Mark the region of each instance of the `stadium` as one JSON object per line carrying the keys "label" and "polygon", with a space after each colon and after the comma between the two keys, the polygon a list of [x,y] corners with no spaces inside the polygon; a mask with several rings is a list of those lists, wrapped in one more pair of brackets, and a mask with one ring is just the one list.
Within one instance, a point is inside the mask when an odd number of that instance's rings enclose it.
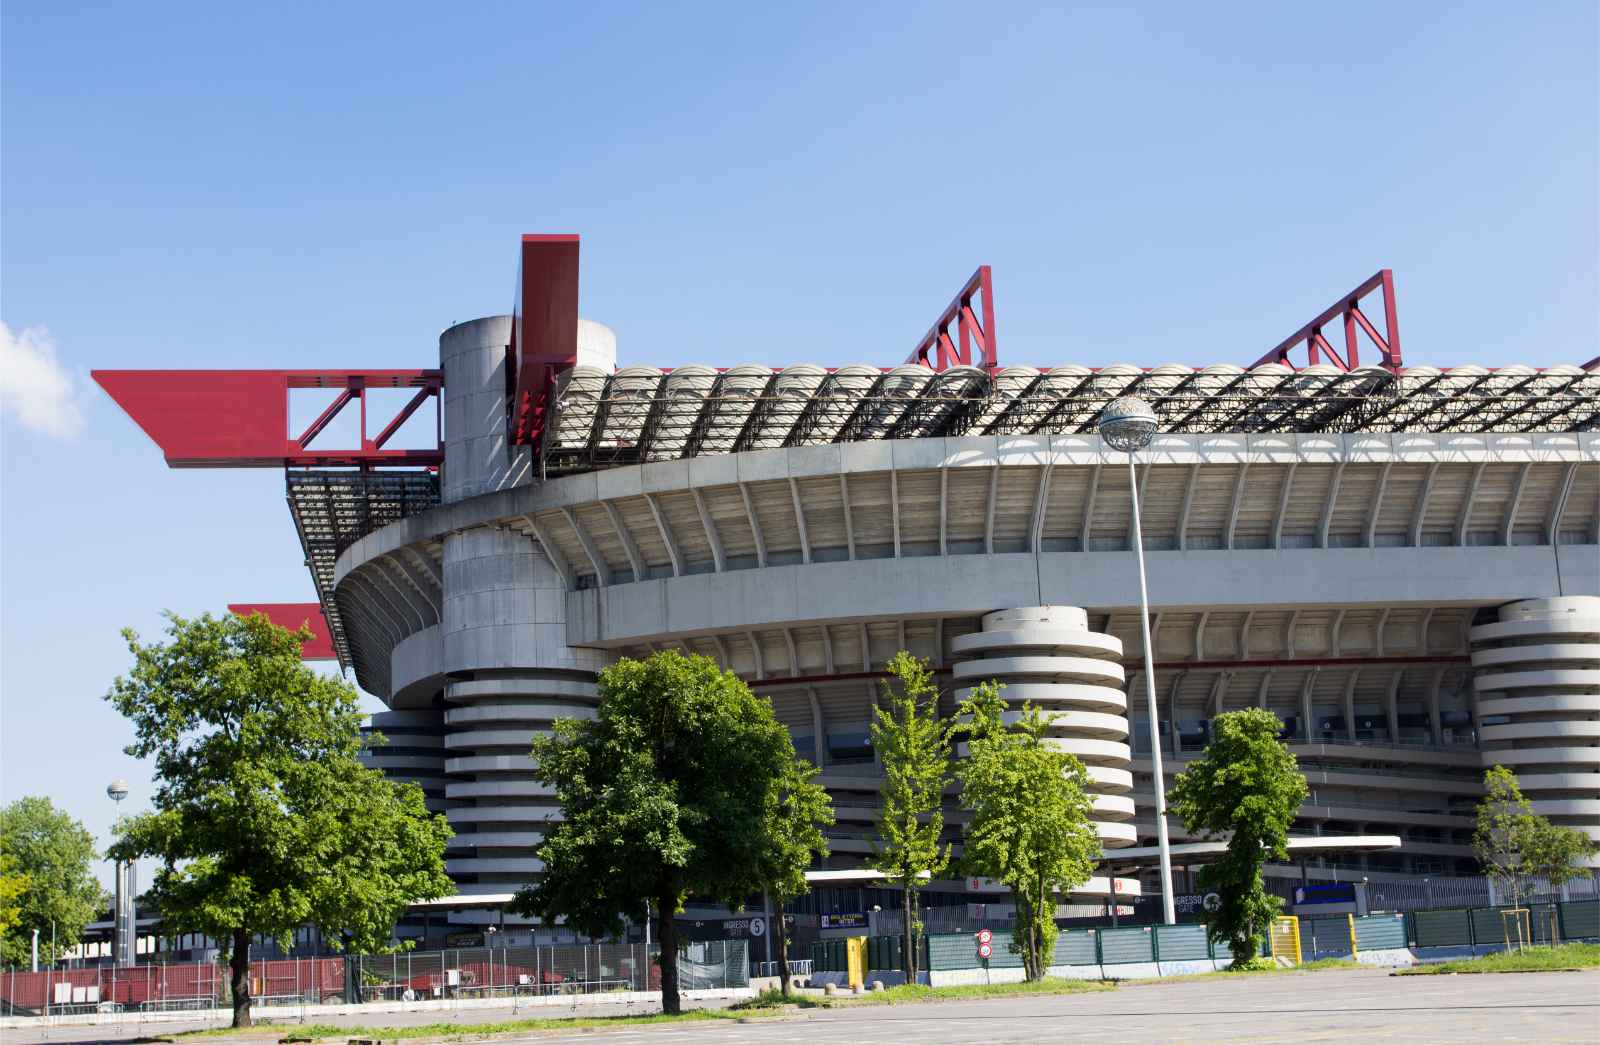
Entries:
{"label": "stadium", "polygon": [[[622,366],[613,332],[578,316],[578,237],[523,236],[513,314],[458,323],[440,334],[438,368],[373,371],[99,371],[93,376],[178,466],[280,468],[318,603],[247,605],[319,633],[305,655],[332,658],[389,708],[372,721],[391,741],[369,757],[390,776],[417,782],[455,829],[448,866],[462,893],[486,903],[449,915],[453,926],[515,923],[492,904],[530,878],[541,823],[558,812],[527,757],[529,741],[559,717],[593,715],[597,672],[617,658],[671,648],[713,657],[767,698],[801,754],[817,763],[838,811],[827,867],[845,881],[869,859],[880,776],[866,726],[888,659],[904,648],[935,665],[949,711],[967,686],[992,677],[1053,714],[1053,742],[1087,764],[1106,862],[1085,898],[1193,891],[1154,872],[1154,742],[1168,779],[1204,748],[1218,713],[1253,706],[1276,712],[1311,787],[1295,827],[1296,863],[1270,868],[1277,881],[1409,882],[1477,871],[1470,839],[1485,766],[1512,766],[1538,811],[1600,839],[1600,362],[1544,368],[1404,365],[1393,276],[1380,270],[1273,348],[1206,365],[1021,366],[1001,363],[991,270],[979,268],[899,365]],[[1095,426],[1106,404],[1130,394],[1153,405],[1160,423],[1130,482],[1129,455],[1106,446]],[[1137,492],[1149,580],[1156,722],[1146,709],[1132,499]],[[1204,853],[1172,822],[1184,876]],[[964,903],[986,883],[950,881],[933,892]],[[310,393],[324,406],[304,425],[289,404]],[[351,422],[349,446],[325,446]]]}

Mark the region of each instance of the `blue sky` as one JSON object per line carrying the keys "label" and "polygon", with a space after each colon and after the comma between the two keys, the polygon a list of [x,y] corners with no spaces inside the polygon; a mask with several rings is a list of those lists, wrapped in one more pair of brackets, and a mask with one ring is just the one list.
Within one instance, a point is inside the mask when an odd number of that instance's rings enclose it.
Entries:
{"label": "blue sky", "polygon": [[276,471],[167,471],[154,447],[86,377],[96,367],[390,367],[435,365],[437,332],[452,322],[510,309],[520,232],[583,234],[582,313],[616,329],[627,363],[897,363],[976,264],[993,264],[1003,363],[1248,363],[1380,266],[1395,269],[1406,360],[1440,365],[1581,362],[1596,355],[1599,96],[1594,3],[1257,5],[581,5],[71,5],[14,0],[3,8],[0,256],[7,359],[0,471],[0,797],[46,792],[104,836],[112,815],[103,784],[127,776],[136,806],[150,791],[147,769],[119,753],[128,731],[101,697],[128,659],[117,629],[158,632],[160,610],[219,611],[230,600],[291,601],[312,596]]}

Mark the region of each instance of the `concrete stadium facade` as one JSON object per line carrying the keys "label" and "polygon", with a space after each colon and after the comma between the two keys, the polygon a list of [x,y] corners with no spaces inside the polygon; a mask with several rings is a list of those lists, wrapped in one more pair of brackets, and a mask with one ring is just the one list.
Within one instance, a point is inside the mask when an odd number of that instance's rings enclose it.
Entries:
{"label": "concrete stadium facade", "polygon": [[[506,442],[508,316],[455,325],[442,335],[445,464],[439,504],[363,534],[338,553],[330,594],[360,683],[390,707],[373,721],[391,740],[370,758],[392,776],[418,782],[456,830],[448,864],[463,893],[505,894],[529,879],[541,822],[559,814],[549,789],[534,779],[527,746],[557,718],[594,715],[597,672],[615,659],[672,647],[713,657],[769,699],[801,752],[819,765],[838,812],[829,867],[862,866],[870,849],[879,775],[865,725],[888,658],[904,648],[933,662],[952,706],[962,687],[992,677],[1058,715],[1052,738],[1091,768],[1097,826],[1108,853],[1153,841],[1151,727],[1144,710],[1127,460],[1090,433],[889,438],[726,451],[539,478],[539,462]],[[1318,835],[1400,834],[1402,847],[1325,874],[1382,878],[1471,871],[1472,812],[1487,764],[1516,767],[1540,810],[1600,837],[1600,434],[1578,431],[1161,433],[1138,461],[1163,743],[1169,776],[1203,748],[1217,713],[1257,705],[1277,712],[1312,787],[1295,830]],[[593,371],[613,365],[616,341],[591,324],[579,338]],[[499,920],[499,913],[464,912],[458,922]]]}

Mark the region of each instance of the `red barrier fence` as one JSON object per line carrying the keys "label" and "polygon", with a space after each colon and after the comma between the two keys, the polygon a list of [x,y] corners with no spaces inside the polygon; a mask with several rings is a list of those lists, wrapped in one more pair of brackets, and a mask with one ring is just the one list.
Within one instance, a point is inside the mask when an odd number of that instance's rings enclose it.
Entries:
{"label": "red barrier fence", "polygon": [[[183,963],[28,972],[8,971],[0,974],[0,994],[7,1014],[36,1015],[59,1014],[94,1011],[114,1007],[113,1011],[213,1007],[224,1002],[229,974],[227,967],[212,963]],[[335,1002],[343,999],[345,960],[339,957],[255,961],[251,963],[251,995],[261,1004]]]}
{"label": "red barrier fence", "polygon": [[[266,1006],[371,1001],[659,990],[658,948],[641,944],[575,944],[532,947],[465,948],[375,955],[312,957],[252,961],[250,971],[253,1004]],[[220,963],[188,963],[0,973],[0,1014],[59,1015],[100,1011],[140,1011],[226,1007],[230,970]],[[680,984],[686,989],[741,987],[748,984],[748,941],[689,942],[680,954]]]}

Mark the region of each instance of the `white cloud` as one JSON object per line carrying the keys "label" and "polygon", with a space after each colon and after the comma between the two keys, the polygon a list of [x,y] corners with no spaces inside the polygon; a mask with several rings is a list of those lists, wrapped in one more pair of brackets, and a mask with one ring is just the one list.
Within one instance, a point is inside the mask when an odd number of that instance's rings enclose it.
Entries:
{"label": "white cloud", "polygon": [[0,321],[0,414],[14,419],[29,430],[58,438],[71,438],[83,430],[84,418],[78,404],[78,384],[58,360],[54,340],[45,328],[29,327],[15,334]]}

